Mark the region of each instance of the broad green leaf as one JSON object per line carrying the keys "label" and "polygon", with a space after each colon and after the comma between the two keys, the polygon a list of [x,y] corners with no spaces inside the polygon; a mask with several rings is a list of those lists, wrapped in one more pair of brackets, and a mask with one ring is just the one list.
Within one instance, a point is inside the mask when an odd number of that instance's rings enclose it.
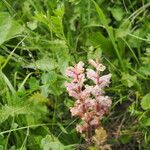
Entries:
{"label": "broad green leaf", "polygon": [[74,150],[74,146],[76,145],[70,145],[64,146],[57,138],[52,135],[47,135],[46,137],[41,140],[41,146],[42,150]]}
{"label": "broad green leaf", "polygon": [[57,79],[57,74],[53,71],[51,71],[47,73],[43,73],[41,79],[42,79],[42,83],[45,84],[49,84],[50,82],[50,84],[54,83]]}
{"label": "broad green leaf", "polygon": [[140,67],[139,72],[147,76],[150,76],[150,64]]}
{"label": "broad green leaf", "polygon": [[44,85],[40,87],[42,95],[46,97],[48,97],[49,91],[49,85]]}
{"label": "broad green leaf", "polygon": [[121,80],[124,85],[130,88],[130,87],[134,86],[137,82],[137,76],[132,76],[129,74],[123,74]]}
{"label": "broad green leaf", "polygon": [[39,87],[39,82],[35,77],[31,77],[29,80],[29,83],[30,89],[38,89]]}
{"label": "broad green leaf", "polygon": [[45,57],[43,58],[38,60],[34,63],[30,63],[29,65],[25,66],[25,68],[40,69],[38,70],[46,71],[50,71],[56,68],[57,66],[57,64],[55,60],[51,58]]}
{"label": "broad green leaf", "polygon": [[150,117],[145,116],[143,117],[142,118],[140,121],[144,126],[150,126]]}
{"label": "broad green leaf", "polygon": [[111,12],[114,18],[118,21],[119,21],[123,18],[124,12],[120,7],[115,7],[117,8],[113,8],[112,7]]}
{"label": "broad green leaf", "polygon": [[31,22],[27,22],[27,28],[28,26],[31,30],[35,30],[37,27],[37,21],[31,21],[33,22],[29,21]]}
{"label": "broad green leaf", "polygon": [[67,46],[65,41],[64,40],[60,40],[56,39],[58,40],[51,41],[51,47],[54,51],[56,55],[59,69],[60,69],[60,71],[64,76],[67,66],[68,68],[68,65],[70,60],[70,56],[68,46]]}
{"label": "broad green leaf", "polygon": [[113,54],[113,50],[114,50],[112,43],[110,39],[105,37],[101,32],[95,32],[91,33],[90,37],[88,39],[88,43],[90,43],[95,47],[100,47],[103,51],[105,53],[110,53],[110,51],[112,55]]}
{"label": "broad green leaf", "polygon": [[24,28],[16,21],[14,21],[14,19],[8,14],[10,13],[4,12],[0,12],[0,45],[6,41],[10,39],[15,37],[17,35],[21,33],[22,33],[22,32]]}
{"label": "broad green leaf", "polygon": [[124,22],[119,26],[120,27],[115,30],[116,35],[115,33],[116,37],[121,37],[122,38],[127,36],[128,34],[129,33],[130,33],[131,26],[131,22],[129,21],[125,21],[127,22]]}
{"label": "broad green leaf", "polygon": [[41,144],[41,148],[44,150],[64,150],[64,148],[65,148],[63,144],[59,142],[60,141],[53,136],[49,135],[46,136],[46,137],[42,139]]}
{"label": "broad green leaf", "polygon": [[141,107],[145,110],[146,110],[150,109],[150,93],[146,94],[142,99],[141,103]]}

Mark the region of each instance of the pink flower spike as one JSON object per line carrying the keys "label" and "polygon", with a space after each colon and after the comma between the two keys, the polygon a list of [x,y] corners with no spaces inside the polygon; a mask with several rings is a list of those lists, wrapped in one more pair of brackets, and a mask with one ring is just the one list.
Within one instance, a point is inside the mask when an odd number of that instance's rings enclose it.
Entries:
{"label": "pink flower spike", "polygon": [[[71,78],[71,82],[70,83],[66,82],[65,84],[68,94],[75,99],[75,103],[73,107],[71,108],[70,109],[71,115],[74,116],[79,117],[82,121],[82,125],[77,124],[76,128],[77,132],[82,133],[88,132],[86,133],[88,133],[94,130],[100,126],[100,122],[104,115],[108,112],[112,102],[110,98],[107,96],[105,96],[104,87],[108,86],[110,82],[111,74],[103,75],[105,76],[100,76],[100,72],[105,70],[105,66],[101,64],[97,61],[90,59],[89,62],[95,69],[95,70],[90,69],[86,69],[86,72],[84,72],[84,63],[81,61],[73,67],[69,67],[66,72],[67,75]],[[94,83],[93,85],[90,81],[90,85],[86,84],[85,83],[86,79],[91,79]],[[88,140],[90,138],[88,134],[85,135],[88,136],[84,138]]]}

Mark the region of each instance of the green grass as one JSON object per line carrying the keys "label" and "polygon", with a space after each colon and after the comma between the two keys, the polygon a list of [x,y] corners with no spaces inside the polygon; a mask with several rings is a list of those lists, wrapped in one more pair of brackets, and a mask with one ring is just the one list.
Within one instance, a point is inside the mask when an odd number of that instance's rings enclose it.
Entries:
{"label": "green grass", "polygon": [[66,1],[46,0],[14,0],[2,0],[0,3],[0,149],[5,150],[23,150],[27,149],[32,150],[37,150],[41,149],[48,150],[66,149],[71,150],[80,148],[85,149],[86,145],[84,138],[75,131],[75,125],[79,120],[71,117],[69,109],[74,103],[72,99],[68,96],[63,83],[68,80],[65,74],[66,68],[82,60],[86,64],[89,58],[99,58],[107,67],[107,71],[112,74],[111,86],[106,89],[107,94],[111,97],[113,103],[109,113],[104,119],[102,123],[108,134],[108,143],[112,145],[112,149],[149,149],[150,145],[150,46],[150,14],[149,16],[150,2],[147,0],[115,0],[70,0]]}

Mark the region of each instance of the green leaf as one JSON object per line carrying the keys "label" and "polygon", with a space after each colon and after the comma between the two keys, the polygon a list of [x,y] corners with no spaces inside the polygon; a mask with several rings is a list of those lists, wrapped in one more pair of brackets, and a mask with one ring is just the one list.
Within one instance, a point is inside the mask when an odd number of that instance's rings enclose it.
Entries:
{"label": "green leaf", "polygon": [[29,83],[30,89],[38,89],[39,87],[39,82],[35,77],[31,77],[29,80]]}
{"label": "green leaf", "polygon": [[114,50],[112,43],[110,39],[105,37],[101,32],[94,32],[92,33],[91,33],[89,38],[88,39],[88,43],[92,44],[94,47],[100,47],[100,49],[102,49],[104,53],[109,53],[113,54],[113,50]]}
{"label": "green leaf", "polygon": [[131,22],[129,21],[125,21],[127,22],[124,22],[119,26],[120,27],[115,30],[116,36],[117,37],[121,37],[122,38],[127,36],[129,32],[130,34],[131,30],[130,32],[131,26]]}
{"label": "green leaf", "polygon": [[130,87],[134,86],[137,82],[137,76],[132,76],[129,74],[123,74],[121,79],[123,84],[128,87],[130,88]]}
{"label": "green leaf", "polygon": [[57,138],[52,135],[47,135],[46,137],[41,140],[41,146],[42,150],[74,150],[74,146],[76,145],[70,145],[64,146]]}
{"label": "green leaf", "polygon": [[123,19],[124,11],[119,7],[115,7],[117,8],[112,8],[111,11],[112,15],[117,21],[121,21],[122,17]]}
{"label": "green leaf", "polygon": [[67,67],[68,67],[69,62],[70,60],[70,56],[68,47],[65,41],[63,40],[57,40],[59,39],[52,41],[51,43],[51,47],[54,51],[57,58],[58,66],[60,70],[60,71],[64,76]]}
{"label": "green leaf", "polygon": [[140,67],[139,72],[147,76],[150,76],[150,64]]}
{"label": "green leaf", "polygon": [[4,12],[0,12],[0,21],[1,19],[0,24],[0,45],[6,41],[10,39],[15,37],[16,35],[22,33],[23,29],[23,27],[17,22],[13,20],[13,19],[9,14],[9,13]]}
{"label": "green leaf", "polygon": [[0,56],[0,67],[1,65],[1,64],[5,62],[5,58],[1,55]]}
{"label": "green leaf", "polygon": [[1,117],[0,122],[1,123],[8,119],[9,116],[13,117],[20,114],[28,114],[29,112],[28,108],[26,107],[12,106],[5,105],[1,107],[0,114],[0,119]]}
{"label": "green leaf", "polygon": [[64,128],[62,124],[58,122],[58,125],[63,133],[68,134],[67,130]]}
{"label": "green leaf", "polygon": [[139,121],[145,126],[150,126],[150,118],[146,116],[142,117],[143,118]]}
{"label": "green leaf", "polygon": [[55,82],[57,79],[57,74],[53,71],[48,72],[50,73],[43,73],[41,78],[42,80],[43,85],[44,84],[48,84],[51,83],[51,84]]}
{"label": "green leaf", "polygon": [[120,62],[121,68],[124,69],[124,67],[120,53],[116,43],[116,40],[114,35],[114,31],[112,27],[110,26],[109,25],[107,19],[102,10],[97,3],[93,0],[91,0],[94,4],[97,12],[99,16],[101,23],[104,25],[107,32],[110,38],[112,43],[117,56]]}
{"label": "green leaf", "polygon": [[145,110],[146,110],[150,109],[150,93],[146,94],[142,99],[141,103],[141,107]]}
{"label": "green leaf", "polygon": [[53,136],[49,135],[46,136],[46,137],[42,139],[41,144],[41,148],[44,150],[64,150],[64,148],[65,148],[63,144],[59,142],[60,141]]}
{"label": "green leaf", "polygon": [[27,28],[28,26],[31,30],[35,30],[37,27],[37,21],[31,21],[33,22],[29,21],[31,22],[27,22]]}
{"label": "green leaf", "polygon": [[50,71],[56,68],[57,66],[57,64],[55,60],[51,58],[45,57],[41,59],[36,61],[35,63],[30,63],[29,65],[25,66],[25,68],[38,69],[44,71]]}
{"label": "green leaf", "polygon": [[127,135],[123,135],[118,139],[122,142],[120,143],[126,144],[130,142],[132,138],[130,137],[132,136]]}

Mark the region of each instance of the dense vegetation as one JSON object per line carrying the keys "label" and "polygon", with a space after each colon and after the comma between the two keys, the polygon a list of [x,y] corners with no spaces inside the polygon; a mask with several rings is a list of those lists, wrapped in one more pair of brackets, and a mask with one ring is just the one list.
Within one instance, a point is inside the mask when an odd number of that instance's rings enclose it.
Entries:
{"label": "dense vegetation", "polygon": [[23,150],[37,150],[42,149],[46,150],[83,149],[87,149],[86,143],[81,135],[76,132],[75,126],[79,119],[71,117],[69,109],[74,103],[73,99],[69,97],[64,86],[64,82],[68,80],[65,73],[67,67],[81,61],[87,64],[88,59],[94,59],[98,58],[107,66],[106,73],[110,72],[112,75],[111,83],[105,92],[112,98],[112,106],[107,116],[103,119],[102,124],[108,134],[107,143],[111,145],[112,149],[146,149],[150,148],[150,56],[150,4],[149,0],[65,0],[1,0],[0,3],[0,150],[14,150],[18,149]]}

